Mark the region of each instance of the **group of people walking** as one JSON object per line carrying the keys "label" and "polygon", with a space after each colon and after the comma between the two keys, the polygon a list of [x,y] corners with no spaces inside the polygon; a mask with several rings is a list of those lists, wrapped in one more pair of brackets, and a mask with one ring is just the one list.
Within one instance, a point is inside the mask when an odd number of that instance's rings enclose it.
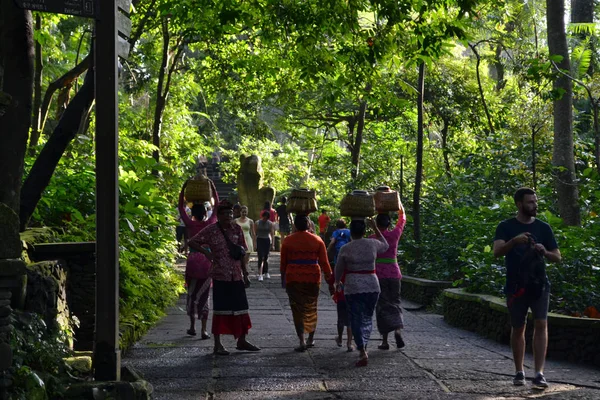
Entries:
{"label": "group of people walking", "polygon": [[[221,201],[212,182],[216,211],[208,217],[205,204],[195,204],[191,209],[191,218],[187,214],[184,196],[187,181],[179,195],[179,213],[187,231],[189,252],[186,265],[187,310],[190,320],[189,335],[196,335],[196,317],[201,320],[201,339],[211,338],[207,328],[210,288],[213,288],[213,310],[212,333],[215,342],[214,353],[218,355],[229,355],[221,341],[221,335],[233,335],[237,340],[237,350],[257,351],[261,349],[246,340],[251,325],[245,288],[250,285],[248,268],[250,252],[256,251],[258,258],[258,280],[270,279],[268,258],[274,244],[275,221],[282,236],[280,272],[282,284],[288,295],[299,344],[294,350],[301,352],[315,345],[314,337],[317,324],[317,305],[323,275],[338,308],[338,335],[335,342],[341,347],[344,326],[348,329],[348,350],[353,351],[352,336],[360,353],[356,366],[363,366],[368,364],[367,345],[371,335],[373,313],[377,310],[377,326],[383,338],[380,349],[389,349],[388,334],[394,332],[398,349],[404,346],[400,331],[404,326],[400,304],[400,271],[396,258],[397,245],[406,221],[403,208],[398,212],[398,222],[391,231],[389,214],[381,214],[375,219],[353,220],[347,230],[342,220],[338,221],[331,243],[333,270],[324,240],[315,233],[314,225],[307,215],[296,215],[292,226],[290,217],[285,208],[285,197],[277,211],[267,204],[256,222],[249,218],[247,206],[235,206],[226,200]],[[367,225],[375,232],[370,238],[365,237]]]}

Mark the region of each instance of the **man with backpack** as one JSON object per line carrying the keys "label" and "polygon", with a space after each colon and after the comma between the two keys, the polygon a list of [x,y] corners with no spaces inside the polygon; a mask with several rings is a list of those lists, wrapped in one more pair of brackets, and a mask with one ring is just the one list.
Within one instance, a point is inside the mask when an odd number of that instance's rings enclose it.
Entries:
{"label": "man with backpack", "polygon": [[517,387],[525,384],[524,364],[525,344],[525,332],[528,309],[532,311],[534,322],[533,347],[535,369],[534,386],[542,389],[548,387],[543,372],[548,339],[547,326],[547,316],[549,304],[550,283],[545,272],[545,259],[551,262],[561,262],[561,255],[552,230],[548,224],[536,219],[538,203],[535,191],[529,188],[519,188],[513,196],[518,211],[516,217],[501,222],[496,229],[493,250],[495,257],[505,256],[507,275],[505,290],[511,325],[511,344],[516,372],[513,382]]}

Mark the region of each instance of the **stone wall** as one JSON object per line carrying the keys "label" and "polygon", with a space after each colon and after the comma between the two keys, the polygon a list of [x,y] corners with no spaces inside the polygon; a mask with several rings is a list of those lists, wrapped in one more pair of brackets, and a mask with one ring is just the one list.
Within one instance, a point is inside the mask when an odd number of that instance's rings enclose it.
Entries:
{"label": "stone wall", "polygon": [[[444,319],[451,325],[472,331],[504,344],[510,344],[510,326],[508,312],[504,299],[493,296],[466,293],[461,289],[445,289],[444,294]],[[548,357],[551,358],[591,364],[600,367],[600,319],[576,318],[552,313],[548,314]],[[531,312],[528,317],[526,332],[527,347],[530,352],[533,329],[533,322]]]}
{"label": "stone wall", "polygon": [[401,292],[402,298],[425,306],[433,305],[444,289],[452,287],[452,282],[448,281],[434,281],[425,279],[417,278],[411,276],[403,275],[401,286]]}
{"label": "stone wall", "polygon": [[74,329],[75,337],[75,342],[74,346],[76,350],[93,350],[95,315],[95,243],[90,241],[85,243],[59,243],[37,244],[30,252],[30,257],[33,261],[60,260],[66,273],[66,300],[70,311],[79,321],[79,327]]}
{"label": "stone wall", "polygon": [[67,296],[66,292],[67,280],[66,269],[63,261],[53,260],[55,261],[45,261],[28,265],[27,268],[27,286],[24,310],[26,311],[40,314],[49,330],[53,332],[70,328],[70,315],[67,303]]}

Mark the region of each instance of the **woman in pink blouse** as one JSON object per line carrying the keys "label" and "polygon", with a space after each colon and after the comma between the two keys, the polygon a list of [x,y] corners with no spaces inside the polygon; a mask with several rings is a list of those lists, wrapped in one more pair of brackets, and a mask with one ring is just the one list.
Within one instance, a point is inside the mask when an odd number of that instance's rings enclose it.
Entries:
{"label": "woman in pink blouse", "polygon": [[213,281],[213,308],[212,331],[214,338],[214,353],[218,355],[228,355],[229,353],[222,344],[221,335],[225,334],[234,336],[237,340],[237,350],[256,351],[261,350],[247,341],[246,337],[252,325],[248,311],[248,304],[245,287],[249,285],[247,265],[244,257],[237,259],[233,258],[230,251],[230,246],[241,246],[247,250],[243,232],[240,226],[233,222],[233,205],[225,199],[219,203],[216,212],[218,222],[207,227],[189,240],[189,247],[203,253],[211,262],[209,274]]}
{"label": "woman in pink blouse", "polygon": [[[207,331],[207,321],[209,312],[209,308],[208,304],[211,282],[209,275],[210,261],[200,252],[190,248],[186,263],[185,279],[187,287],[187,302],[186,300],[187,313],[190,319],[190,327],[186,333],[195,337],[196,333],[195,324],[197,315],[202,324],[201,338],[206,339],[210,338]],[[204,204],[194,204],[191,210],[192,216],[191,218],[187,215],[184,195],[188,182],[186,181],[183,186],[179,195],[179,202],[178,207],[181,219],[185,226],[187,237],[190,238],[206,227],[215,223],[217,219],[214,213],[208,218],[206,218],[207,211]],[[215,203],[218,203],[219,199],[214,183],[210,181]]]}
{"label": "woman in pink blouse", "polygon": [[391,223],[389,214],[378,214],[376,221],[378,227],[389,246],[387,250],[377,254],[376,265],[376,273],[379,280],[381,291],[376,308],[376,318],[378,330],[382,336],[382,342],[377,348],[384,350],[389,350],[388,336],[390,332],[394,332],[395,339],[397,348],[403,348],[405,344],[401,335],[401,330],[404,326],[401,304],[401,281],[402,275],[397,260],[397,251],[398,243],[406,223],[406,217],[402,204],[398,213],[398,221],[394,228],[390,229]]}

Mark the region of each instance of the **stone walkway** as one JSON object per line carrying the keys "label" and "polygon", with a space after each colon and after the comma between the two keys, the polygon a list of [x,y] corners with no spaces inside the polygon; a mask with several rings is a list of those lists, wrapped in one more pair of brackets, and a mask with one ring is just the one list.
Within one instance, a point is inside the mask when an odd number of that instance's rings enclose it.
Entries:
{"label": "stone walkway", "polygon": [[[446,324],[440,315],[432,314],[406,303],[404,339],[407,345],[403,350],[378,351],[379,335],[375,330],[369,346],[369,367],[357,368],[352,365],[358,357],[357,351],[349,353],[335,345],[336,325],[335,305],[323,287],[319,305],[319,320],[316,335],[316,346],[303,354],[292,351],[297,343],[286,293],[280,286],[278,252],[271,255],[272,279],[258,282],[254,275],[248,293],[252,326],[248,340],[262,348],[262,352],[252,353],[236,351],[233,337],[224,337],[224,346],[233,352],[228,356],[212,356],[212,340],[204,340],[184,334],[189,322],[185,312],[184,297],[168,311],[168,315],[125,355],[124,363],[139,371],[153,386],[155,399],[405,399],[515,399],[532,398],[555,399],[600,399],[600,371],[591,367],[548,360],[545,374],[551,386],[545,391],[533,390],[530,382],[524,387],[512,386],[513,365],[510,348]],[[532,377],[532,358],[529,353],[526,358],[526,376]],[[251,261],[252,270],[256,271],[256,261]]]}

